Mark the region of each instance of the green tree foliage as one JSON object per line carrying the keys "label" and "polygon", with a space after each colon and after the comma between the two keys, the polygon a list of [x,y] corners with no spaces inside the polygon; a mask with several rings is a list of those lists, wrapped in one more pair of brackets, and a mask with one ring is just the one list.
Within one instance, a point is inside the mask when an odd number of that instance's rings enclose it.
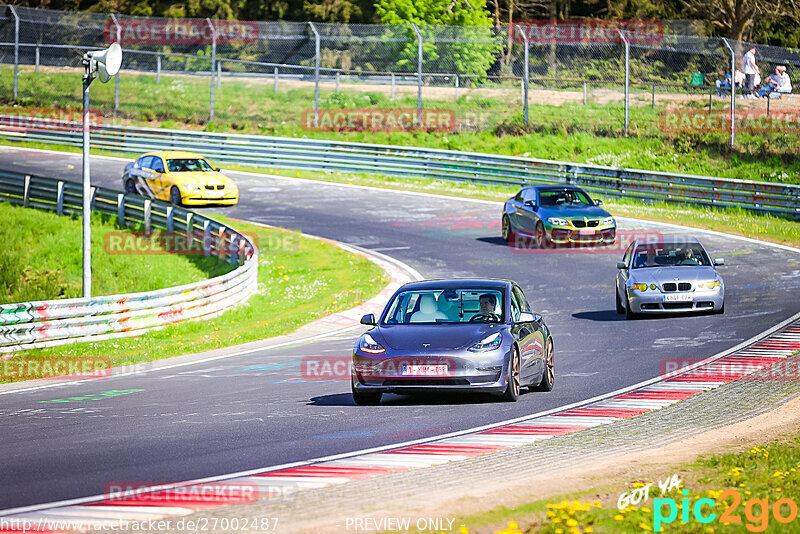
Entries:
{"label": "green tree foliage", "polygon": [[[377,0],[375,6],[377,15],[383,24],[400,25],[417,24],[423,39],[423,60],[425,72],[455,73],[484,75],[494,62],[502,44],[495,34],[491,15],[486,7],[486,0]],[[396,66],[402,70],[411,71],[416,70],[418,51],[416,35],[410,27],[407,32],[409,40],[402,44],[397,52]],[[466,26],[455,31],[440,26]]]}

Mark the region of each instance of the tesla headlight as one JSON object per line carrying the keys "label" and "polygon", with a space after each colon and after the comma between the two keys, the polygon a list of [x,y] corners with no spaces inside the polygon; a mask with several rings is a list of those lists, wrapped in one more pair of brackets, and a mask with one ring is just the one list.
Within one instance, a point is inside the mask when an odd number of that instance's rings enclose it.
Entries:
{"label": "tesla headlight", "polygon": [[607,217],[603,219],[601,224],[604,226],[612,225],[615,224],[614,218],[612,217]]}
{"label": "tesla headlight", "polygon": [[568,221],[562,218],[555,217],[551,217],[546,220],[551,224],[557,226],[564,226],[568,225]]}
{"label": "tesla headlight", "polygon": [[487,337],[483,339],[479,342],[469,347],[467,350],[473,352],[486,352],[498,349],[501,345],[502,341],[502,335],[498,332]]}
{"label": "tesla headlight", "polygon": [[359,349],[363,352],[373,354],[379,354],[385,352],[385,348],[378,343],[368,334],[364,334],[359,344]]}

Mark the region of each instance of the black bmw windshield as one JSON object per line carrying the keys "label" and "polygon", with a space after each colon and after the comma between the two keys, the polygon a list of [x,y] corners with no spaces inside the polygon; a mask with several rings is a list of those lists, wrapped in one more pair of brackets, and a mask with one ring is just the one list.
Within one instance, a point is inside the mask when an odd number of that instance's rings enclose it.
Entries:
{"label": "black bmw windshield", "polygon": [[457,289],[434,289],[405,291],[398,294],[390,304],[382,325],[398,324],[448,324],[486,322],[500,322],[504,316],[503,301],[503,291],[490,289],[461,288]]}

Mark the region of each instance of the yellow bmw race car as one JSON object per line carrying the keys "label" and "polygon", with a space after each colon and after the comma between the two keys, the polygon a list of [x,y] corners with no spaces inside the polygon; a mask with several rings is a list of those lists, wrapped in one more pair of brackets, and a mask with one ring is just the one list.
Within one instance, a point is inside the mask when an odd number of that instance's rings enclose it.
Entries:
{"label": "yellow bmw race car", "polygon": [[168,201],[176,205],[236,205],[239,198],[239,191],[234,182],[200,155],[191,152],[171,151],[146,153],[127,165],[122,177],[125,193],[139,194],[148,198]]}

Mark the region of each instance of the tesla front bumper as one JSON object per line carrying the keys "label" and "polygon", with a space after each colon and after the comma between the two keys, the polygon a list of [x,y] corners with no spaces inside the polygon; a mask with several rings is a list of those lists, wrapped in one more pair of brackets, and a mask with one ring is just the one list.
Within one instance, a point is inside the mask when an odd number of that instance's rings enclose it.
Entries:
{"label": "tesla front bumper", "polygon": [[427,354],[413,353],[369,354],[356,350],[353,355],[353,388],[361,390],[378,390],[398,393],[429,390],[477,390],[497,393],[504,391],[507,385],[507,371],[510,351],[510,347],[501,347],[496,350],[484,353],[472,353],[468,351],[443,351]]}

